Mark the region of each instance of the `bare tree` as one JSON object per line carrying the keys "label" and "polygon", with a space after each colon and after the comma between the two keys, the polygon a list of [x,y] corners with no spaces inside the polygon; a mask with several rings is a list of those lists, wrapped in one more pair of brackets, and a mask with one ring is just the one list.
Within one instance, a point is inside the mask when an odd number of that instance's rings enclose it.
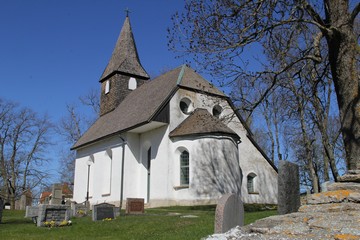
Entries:
{"label": "bare tree", "polygon": [[70,151],[71,146],[78,140],[88,127],[94,123],[99,114],[100,110],[100,100],[98,92],[94,90],[90,90],[89,93],[83,96],[79,97],[80,103],[87,108],[90,108],[90,112],[82,111],[82,109],[75,104],[67,104],[67,114],[61,118],[57,127],[56,126],[56,131],[60,134],[66,143],[60,154],[60,170],[59,172],[61,180],[67,182],[73,182],[74,176],[75,165],[75,161],[76,155],[74,151]]}
{"label": "bare tree", "polygon": [[3,187],[4,193],[10,202],[12,210],[15,206],[15,200],[21,193],[30,188],[31,189],[39,185],[48,174],[40,170],[39,166],[45,163],[47,160],[43,154],[46,153],[46,149],[50,144],[49,133],[52,126],[47,116],[39,116],[34,112],[27,108],[20,109],[13,103],[0,99],[0,165],[1,167],[0,176],[4,185]]}
{"label": "bare tree", "polygon": [[[271,92],[278,82],[283,80],[282,76],[300,62],[310,60],[316,63],[324,62],[320,49],[323,43],[327,53],[339,109],[341,128],[346,154],[347,170],[360,169],[360,92],[358,63],[359,49],[357,38],[359,34],[354,24],[360,10],[360,3],[356,2],[352,8],[350,6],[352,2],[348,0],[326,0],[320,1],[300,0],[281,0],[269,1],[265,0],[251,1],[217,0],[188,0],[185,5],[185,13],[176,13],[173,17],[173,26],[169,31],[169,48],[181,50],[186,54],[192,54],[196,62],[215,75],[228,79],[228,83],[237,79],[247,80],[249,86],[260,79],[262,87],[261,93],[246,106],[247,110],[251,111],[255,109],[264,98]],[[273,70],[264,59],[262,69],[248,71],[247,64],[241,58],[249,46],[262,50],[264,43],[276,42],[280,31],[285,39],[293,39],[292,35],[299,30],[315,32],[311,46],[298,44],[301,49],[295,59]],[[277,53],[286,56],[289,48],[289,44],[283,44]]]}

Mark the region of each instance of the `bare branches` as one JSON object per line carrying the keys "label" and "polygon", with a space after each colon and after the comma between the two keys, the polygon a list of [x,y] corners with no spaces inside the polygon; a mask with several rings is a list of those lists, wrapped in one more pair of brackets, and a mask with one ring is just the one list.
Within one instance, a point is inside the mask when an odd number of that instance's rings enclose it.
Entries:
{"label": "bare branches", "polygon": [[350,20],[351,24],[353,24],[360,11],[360,2],[358,2],[356,6],[354,8],[351,14]]}
{"label": "bare branches", "polygon": [[0,176],[4,185],[3,188],[8,190],[5,192],[11,200],[11,206],[14,207],[14,202],[17,194],[21,191],[28,187],[29,180],[32,180],[35,176],[31,176],[30,172],[47,160],[42,155],[50,143],[49,133],[52,126],[47,116],[39,116],[34,112],[28,108],[18,109],[16,105],[10,102],[0,99],[0,165],[1,169]]}

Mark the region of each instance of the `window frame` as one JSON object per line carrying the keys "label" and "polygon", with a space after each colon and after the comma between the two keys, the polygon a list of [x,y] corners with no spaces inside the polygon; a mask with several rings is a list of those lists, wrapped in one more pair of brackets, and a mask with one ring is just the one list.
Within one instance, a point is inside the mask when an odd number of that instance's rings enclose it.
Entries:
{"label": "window frame", "polygon": [[[180,155],[179,157],[180,163],[180,186],[189,186],[190,182],[190,155],[188,151],[187,150],[183,150]],[[187,164],[184,164],[184,160],[187,161]]]}
{"label": "window frame", "polygon": [[246,180],[247,183],[246,187],[247,187],[248,194],[259,194],[256,190],[255,186],[256,184],[256,179],[257,175],[254,173],[249,173],[247,176]]}

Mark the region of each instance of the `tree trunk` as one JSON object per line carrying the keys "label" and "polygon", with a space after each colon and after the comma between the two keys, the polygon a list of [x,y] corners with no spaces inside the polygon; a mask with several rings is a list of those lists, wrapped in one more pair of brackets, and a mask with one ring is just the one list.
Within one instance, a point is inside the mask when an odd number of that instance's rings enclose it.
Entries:
{"label": "tree trunk", "polygon": [[329,60],[337,98],[340,113],[341,127],[346,154],[347,170],[360,170],[360,95],[359,75],[357,67],[357,61],[356,57],[358,54],[357,44],[350,13],[349,15],[347,1],[329,0],[328,3],[329,5],[327,15],[332,27],[325,35],[328,44],[329,52]]}

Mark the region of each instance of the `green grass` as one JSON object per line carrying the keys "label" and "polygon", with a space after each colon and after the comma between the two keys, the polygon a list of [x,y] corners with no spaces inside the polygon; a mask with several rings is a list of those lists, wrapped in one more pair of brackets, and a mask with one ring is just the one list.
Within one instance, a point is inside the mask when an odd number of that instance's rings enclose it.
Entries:
{"label": "green grass", "polygon": [[[215,206],[199,206],[195,207],[173,207],[165,208],[147,209],[145,215],[133,215],[123,216],[111,221],[102,221],[92,222],[91,217],[75,218],[71,219],[73,224],[68,227],[54,228],[36,227],[31,219],[24,218],[25,212],[14,210],[4,210],[1,224],[0,225],[0,239],[4,240],[11,239],[34,239],[38,240],[45,239],[122,239],[145,239],[149,240],[154,239],[200,239],[213,233],[214,225]],[[276,214],[275,210],[270,211],[265,211],[245,212],[245,224],[248,224],[258,219]],[[182,217],[180,216],[193,215],[197,218]]]}

